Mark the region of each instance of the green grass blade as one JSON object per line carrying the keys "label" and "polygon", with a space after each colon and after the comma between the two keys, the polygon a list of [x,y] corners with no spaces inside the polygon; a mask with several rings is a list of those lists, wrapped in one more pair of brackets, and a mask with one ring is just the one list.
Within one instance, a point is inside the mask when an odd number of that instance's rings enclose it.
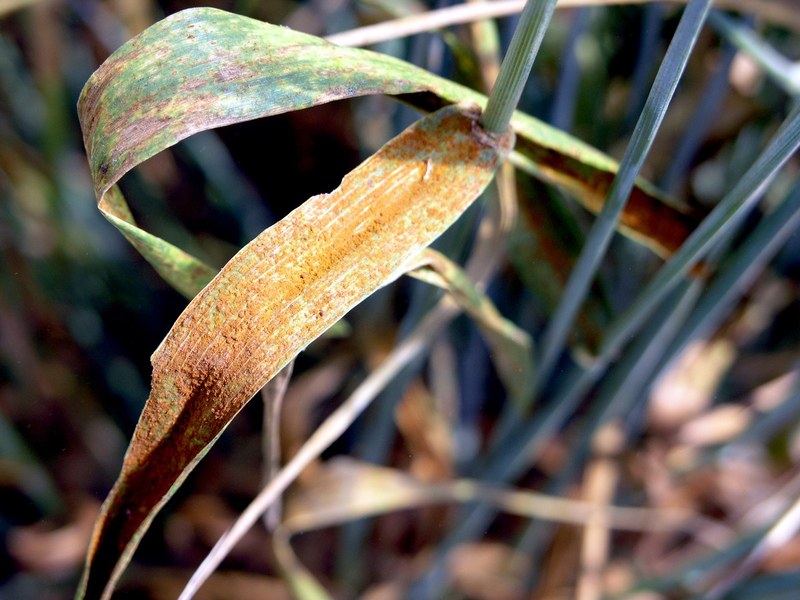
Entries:
{"label": "green grass blade", "polygon": [[630,84],[631,87],[622,124],[625,129],[629,129],[635,126],[651,90],[652,69],[662,51],[659,47],[661,43],[660,39],[664,22],[665,7],[661,3],[649,2],[642,7],[642,23],[639,31],[635,63],[633,67]]}
{"label": "green grass blade", "polygon": [[565,345],[569,330],[592,282],[614,232],[617,222],[662,121],[711,4],[710,0],[695,0],[688,4],[656,78],[604,206],[586,240],[584,248],[576,264],[564,291],[561,304],[548,326],[542,342],[542,355],[537,374],[538,385],[548,378]]}
{"label": "green grass blade", "polygon": [[551,19],[557,0],[528,0],[521,15],[488,102],[481,123],[489,132],[500,133],[505,131],[518,104],[540,45]]}
{"label": "green grass blade", "polygon": [[674,356],[683,349],[691,339],[710,333],[721,321],[735,302],[781,247],[800,225],[800,183],[798,183],[783,202],[762,220],[759,224],[748,236],[742,245],[721,268],[719,273],[710,284],[689,317],[680,334],[672,343],[666,356]]}
{"label": "green grass blade", "polygon": [[[195,133],[217,127],[304,108],[339,99],[372,94],[393,94],[422,110],[431,111],[448,104],[469,101],[484,105],[486,97],[400,60],[367,50],[337,47],[319,38],[210,8],[183,11],[155,24],[117,50],[90,78],[81,95],[78,108],[97,198],[102,211],[104,197],[124,174],[148,158]],[[535,175],[570,190],[591,210],[598,211],[618,165],[613,160],[573,137],[519,112],[511,120],[518,137],[518,162]],[[694,221],[666,204],[653,188],[639,182],[632,193],[631,219],[622,221],[623,231],[636,230],[636,234],[661,255],[669,255],[695,226]],[[152,239],[159,246],[147,260],[163,260],[155,266],[163,274],[186,268],[180,261],[200,262]],[[187,296],[193,286],[170,279]],[[142,236],[127,227],[126,236]],[[654,228],[654,220],[671,224]]]}
{"label": "green grass blade", "polygon": [[661,305],[657,314],[647,324],[605,377],[592,403],[591,409],[592,413],[585,428],[587,444],[599,426],[610,419],[622,417],[632,409],[637,401],[646,398],[646,392],[664,358],[669,343],[675,336],[689,315],[693,313],[694,307],[702,289],[702,283],[696,280],[686,282],[669,296]]}
{"label": "green grass blade", "polygon": [[663,266],[631,306],[612,324],[601,347],[601,353],[605,356],[610,356],[629,339],[631,335],[648,316],[654,307],[685,274],[700,261],[711,246],[720,239],[749,211],[772,180],[775,174],[800,146],[800,105],[797,105],[791,112],[772,141],[752,166],[718,205],[706,218],[671,260]]}
{"label": "green grass blade", "polygon": [[728,82],[731,65],[737,53],[736,49],[729,44],[722,44],[720,59],[706,85],[703,94],[693,112],[676,147],[675,152],[658,183],[666,192],[671,194],[676,192],[683,177],[688,171],[692,160],[700,147],[714,116],[720,110],[729,88]]}
{"label": "green grass blade", "polygon": [[552,106],[549,123],[558,128],[567,131],[571,131],[574,120],[581,75],[581,67],[578,60],[578,48],[580,40],[588,31],[593,11],[592,7],[581,7],[573,10],[570,31],[562,53],[560,72]]}
{"label": "green grass blade", "polygon": [[735,46],[748,56],[779,86],[788,94],[794,97],[800,96],[800,69],[796,68],[792,62],[755,34],[751,28],[740,22],[718,11],[712,11],[709,20],[710,24]]}

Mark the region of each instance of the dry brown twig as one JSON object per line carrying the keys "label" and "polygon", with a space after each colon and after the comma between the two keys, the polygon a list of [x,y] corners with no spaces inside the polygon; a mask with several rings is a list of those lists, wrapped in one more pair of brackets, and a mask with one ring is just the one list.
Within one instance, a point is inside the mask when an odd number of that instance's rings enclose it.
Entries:
{"label": "dry brown twig", "polygon": [[[507,16],[520,13],[525,4],[525,0],[499,0],[491,2],[476,2],[463,4],[392,20],[327,36],[328,41],[341,46],[359,47],[413,35],[454,25]],[[751,14],[760,18],[767,22],[800,31],[800,8],[795,0],[780,2],[768,0],[716,0],[715,4],[719,8]],[[586,6],[598,6],[642,4],[652,0],[560,0],[557,8],[574,8]],[[674,3],[685,3],[686,0],[668,0]]]}

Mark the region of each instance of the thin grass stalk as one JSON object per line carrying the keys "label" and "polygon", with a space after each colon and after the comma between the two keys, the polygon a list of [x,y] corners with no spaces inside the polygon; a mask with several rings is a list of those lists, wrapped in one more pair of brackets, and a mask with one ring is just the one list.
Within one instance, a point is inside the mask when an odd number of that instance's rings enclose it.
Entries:
{"label": "thin grass stalk", "polygon": [[703,288],[702,282],[695,280],[684,282],[662,303],[657,313],[625,352],[621,358],[608,373],[592,404],[592,412],[597,411],[597,415],[593,419],[587,437],[591,436],[605,423],[614,418],[621,418],[636,408],[637,400],[645,400],[647,392],[654,382],[666,355],[671,340],[677,335],[686,319],[691,315]]}
{"label": "thin grass stalk", "polygon": [[[610,373],[594,399],[583,425],[579,445],[571,451],[570,461],[564,470],[577,472],[588,453],[592,438],[602,424],[633,409],[637,394],[653,377],[655,366],[661,362],[668,343],[677,333],[680,326],[691,312],[703,287],[701,281],[686,281],[680,289],[675,290],[661,303],[659,312],[651,319],[623,355],[614,362],[615,367]],[[538,456],[545,442],[552,437],[603,373],[608,365],[605,361],[598,361],[587,370],[575,369],[572,373],[572,380],[555,393],[554,397],[532,425],[517,427],[515,441],[509,444],[517,450],[511,454],[524,457]],[[492,480],[506,481],[507,462],[505,455],[499,455],[493,460],[486,463],[485,476]]]}
{"label": "thin grass stalk", "polygon": [[[555,523],[539,520],[532,520],[525,528],[515,545],[528,558],[530,565],[543,564],[545,554],[557,531]],[[560,469],[554,477],[549,478],[541,492],[556,497],[568,496],[567,491],[574,483],[578,472],[570,472],[565,469]],[[535,597],[532,592],[539,582],[546,578],[547,574],[537,569],[530,569],[522,582],[521,589],[531,597]]]}
{"label": "thin grass stalk", "polygon": [[[262,450],[263,460],[263,485],[265,485],[279,472],[281,463],[281,451],[280,428],[283,402],[294,367],[294,360],[286,365],[260,392],[263,404]],[[280,501],[274,504],[263,516],[264,525],[268,531],[273,531],[280,523],[282,515],[282,505]]]}
{"label": "thin grass stalk", "polygon": [[[472,22],[469,27],[471,45],[477,61],[483,92],[487,94],[492,89],[498,76],[501,62],[501,50],[500,35],[495,21],[488,19]],[[482,6],[487,4],[485,0],[466,0],[465,4],[470,5]]]}
{"label": "thin grass stalk", "polygon": [[[517,14],[522,11],[526,0],[493,0],[488,2],[460,4],[426,12],[418,15],[408,16],[329,35],[325,39],[338,45],[352,47],[367,46],[398,39],[451,26],[480,20],[504,17]],[[780,3],[773,0],[718,0],[716,4],[718,8],[751,14],[766,22],[794,29],[800,28],[800,17],[794,7],[788,3]],[[591,7],[646,4],[653,0],[559,0],[557,8],[563,9]],[[682,4],[687,0],[669,0],[669,4]],[[253,11],[235,11],[251,15]]]}
{"label": "thin grass stalk", "polygon": [[550,22],[557,0],[528,0],[524,8],[504,59],[501,65],[497,80],[488,100],[480,123],[487,131],[498,134],[503,133],[508,127],[511,117],[516,109],[527,81],[534,60]]}
{"label": "thin grass stalk", "polygon": [[663,61],[611,188],[605,203],[594,224],[563,292],[563,299],[547,328],[543,337],[540,363],[535,384],[539,389],[550,376],[565,346],[568,335],[577,313],[584,300],[616,228],[617,222],[665,114],[669,103],[676,88],[711,5],[711,0],[691,0],[687,6]]}
{"label": "thin grass stalk", "polygon": [[630,91],[628,97],[626,113],[623,120],[626,131],[635,125],[641,114],[646,98],[653,88],[649,88],[654,64],[656,63],[660,48],[661,27],[663,23],[665,8],[661,3],[649,3],[642,8],[642,24],[639,30],[639,40],[635,65],[631,79]]}
{"label": "thin grass stalk", "polygon": [[593,11],[590,7],[583,7],[575,10],[572,16],[572,22],[567,40],[562,51],[562,58],[556,91],[554,95],[549,122],[553,126],[566,131],[571,131],[573,126],[581,75],[581,70],[577,54],[578,43],[588,28]]}
{"label": "thin grass stalk", "polygon": [[720,57],[699,101],[696,106],[681,138],[678,142],[674,154],[659,183],[661,188],[669,194],[676,194],[680,183],[683,179],[714,117],[720,108],[729,88],[728,80],[730,68],[737,51],[732,45],[726,42],[722,47]]}

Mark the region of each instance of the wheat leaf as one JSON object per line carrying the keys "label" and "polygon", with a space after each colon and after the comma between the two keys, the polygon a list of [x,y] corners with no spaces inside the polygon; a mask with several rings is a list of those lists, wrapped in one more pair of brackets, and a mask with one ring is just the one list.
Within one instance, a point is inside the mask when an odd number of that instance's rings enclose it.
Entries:
{"label": "wheat leaf", "polygon": [[114,585],[154,516],[235,415],[251,397],[303,349],[356,304],[407,270],[407,264],[454,222],[491,181],[495,168],[513,145],[513,134],[492,139],[479,129],[477,108],[448,107],[424,118],[391,141],[345,177],[334,192],[313,197],[243,248],[187,307],[152,357],[153,374],[151,391],[124,462],[121,475],[103,506],[92,540],[78,598],[109,598]]}
{"label": "wheat leaf", "polygon": [[[114,52],[89,79],[79,99],[78,110],[100,209],[108,216],[108,192],[112,190],[118,203],[124,204],[124,197],[113,187],[124,174],[148,158],[199,131],[317,105],[339,99],[378,93],[395,95],[422,110],[431,111],[448,104],[468,101],[483,105],[486,97],[403,61],[364,49],[339,47],[313,36],[211,8],[185,10],[158,22]],[[618,163],[579,140],[518,111],[511,122],[519,140],[513,162],[539,178],[568,190],[588,209],[596,213],[602,207]],[[640,181],[633,190],[619,227],[664,257],[670,255],[690,233],[698,221],[667,203],[652,186]],[[200,289],[209,267],[164,241],[152,253],[141,242],[136,246],[171,284],[190,297]],[[184,268],[187,261],[204,274],[177,281],[170,276]],[[123,232],[128,238],[140,236],[129,227]]]}

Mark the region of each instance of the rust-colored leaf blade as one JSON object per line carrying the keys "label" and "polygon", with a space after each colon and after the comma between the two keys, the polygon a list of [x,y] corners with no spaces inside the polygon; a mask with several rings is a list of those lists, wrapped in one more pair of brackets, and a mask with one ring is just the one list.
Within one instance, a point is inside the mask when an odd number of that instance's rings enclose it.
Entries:
{"label": "rust-colored leaf blade", "polygon": [[344,178],[334,192],[312,198],[243,248],[189,305],[152,357],[153,375],[151,392],[127,453],[120,477],[106,501],[94,533],[78,598],[107,599],[151,520],[216,438],[251,397],[300,351],[363,299],[404,272],[406,264],[456,220],[491,180],[495,168],[513,145],[513,134],[491,139],[477,127],[478,111],[452,106],[427,116],[395,138]]}
{"label": "rust-colored leaf blade", "polygon": [[[155,24],[114,52],[89,79],[80,97],[78,110],[98,200],[128,171],[155,154],[197,132],[346,98],[378,93],[395,95],[421,110],[432,111],[452,103],[468,101],[484,105],[485,96],[398,59],[367,50],[336,46],[316,37],[215,9],[205,7],[181,11]],[[514,160],[517,165],[541,179],[570,191],[588,209],[596,213],[602,206],[619,164],[578,139],[518,111],[511,122],[518,139]],[[666,258],[681,244],[700,220],[667,204],[653,187],[639,180],[620,219],[620,229]],[[172,248],[164,245],[148,259],[164,274],[182,267],[183,256],[174,264],[154,262],[173,260]],[[174,285],[183,285],[182,293],[192,296],[191,283],[169,281]]]}

